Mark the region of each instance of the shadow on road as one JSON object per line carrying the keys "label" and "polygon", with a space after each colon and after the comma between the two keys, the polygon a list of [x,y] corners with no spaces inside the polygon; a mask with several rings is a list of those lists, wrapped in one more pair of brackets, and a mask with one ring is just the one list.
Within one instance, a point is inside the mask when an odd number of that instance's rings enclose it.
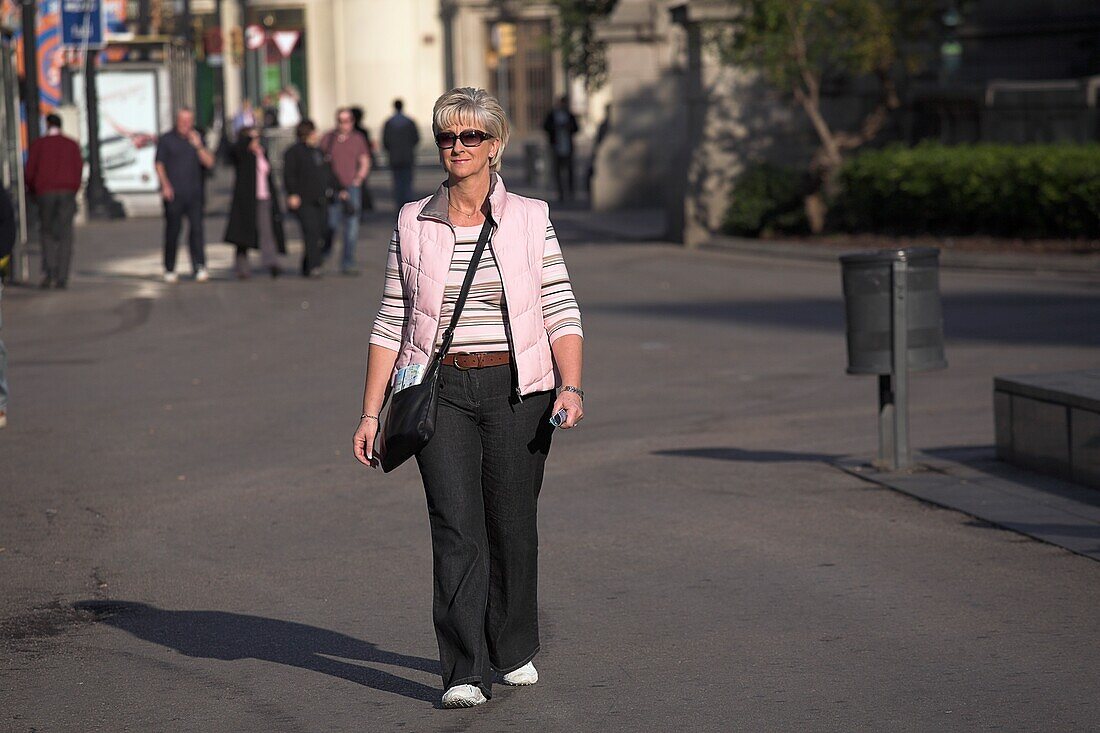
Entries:
{"label": "shadow on road", "polygon": [[336,632],[303,624],[256,616],[216,611],[176,611],[161,609],[143,603],[122,601],[85,601],[74,604],[75,608],[95,614],[99,621],[127,632],[139,638],[174,650],[189,657],[223,660],[258,659],[329,675],[379,690],[434,704],[439,701],[440,690],[387,672],[367,667],[361,663],[386,664],[434,674],[439,674],[439,661],[379,649],[376,645]]}
{"label": "shadow on road", "polygon": [[[1100,330],[1096,326],[1100,313],[1100,295],[1048,294],[1031,294],[1019,292],[945,294],[943,301],[945,333],[948,340],[1053,345],[1100,346]],[[589,305],[587,310],[616,315],[664,318],[695,322],[706,321],[842,333],[845,326],[843,301],[839,295],[835,298],[780,298],[760,300],[726,300],[683,302],[644,302]]]}
{"label": "shadow on road", "polygon": [[673,449],[653,451],[653,455],[689,457],[731,461],[763,463],[812,462],[827,462],[836,460],[840,456],[829,454],[777,451],[770,451],[748,450],[725,447],[713,447],[711,448]]}

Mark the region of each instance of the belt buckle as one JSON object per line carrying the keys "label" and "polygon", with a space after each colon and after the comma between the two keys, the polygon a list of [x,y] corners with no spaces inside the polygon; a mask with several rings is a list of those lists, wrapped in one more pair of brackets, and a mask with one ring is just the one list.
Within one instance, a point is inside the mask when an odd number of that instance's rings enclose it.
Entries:
{"label": "belt buckle", "polygon": [[460,354],[456,354],[454,361],[454,366],[461,371],[466,371],[472,368],[472,366],[461,366],[460,359],[466,355]]}

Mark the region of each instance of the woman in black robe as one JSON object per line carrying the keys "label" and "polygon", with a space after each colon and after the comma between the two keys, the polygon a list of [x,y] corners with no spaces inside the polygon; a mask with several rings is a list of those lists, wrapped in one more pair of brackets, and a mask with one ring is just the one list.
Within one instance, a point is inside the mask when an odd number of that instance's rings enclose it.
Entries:
{"label": "woman in black robe", "polygon": [[274,278],[281,273],[277,255],[285,252],[285,240],[274,177],[256,128],[243,128],[232,150],[231,159],[236,171],[231,207],[224,240],[237,246],[236,271],[238,279],[249,278],[248,249],[260,249],[262,264]]}

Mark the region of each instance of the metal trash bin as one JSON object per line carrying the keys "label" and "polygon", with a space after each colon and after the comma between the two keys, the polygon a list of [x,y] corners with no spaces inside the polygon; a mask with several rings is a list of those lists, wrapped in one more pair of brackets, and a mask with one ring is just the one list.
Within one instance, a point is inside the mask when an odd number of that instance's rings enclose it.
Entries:
{"label": "metal trash bin", "polygon": [[944,353],[942,307],[939,286],[939,250],[929,247],[922,247],[851,254],[840,256],[847,328],[848,363],[847,372],[851,374],[890,374],[893,370],[894,263],[905,263],[904,321],[906,325],[907,363],[911,371],[922,371],[945,368],[947,364]]}
{"label": "metal trash bin", "polygon": [[910,463],[908,440],[908,372],[945,368],[942,304],[939,287],[939,251],[932,247],[885,250],[840,256],[845,307],[849,374],[879,374],[879,466],[891,469],[907,468]]}

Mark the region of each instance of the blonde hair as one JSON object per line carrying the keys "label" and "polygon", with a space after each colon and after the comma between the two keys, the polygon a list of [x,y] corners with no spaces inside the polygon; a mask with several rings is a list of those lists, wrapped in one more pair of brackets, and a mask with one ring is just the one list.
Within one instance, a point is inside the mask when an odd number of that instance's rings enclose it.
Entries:
{"label": "blonde hair", "polygon": [[459,87],[451,90],[440,96],[434,105],[432,125],[434,134],[463,122],[470,122],[499,141],[499,146],[491,164],[491,170],[500,171],[502,156],[510,135],[509,124],[505,113],[498,100],[483,89],[468,87]]}

